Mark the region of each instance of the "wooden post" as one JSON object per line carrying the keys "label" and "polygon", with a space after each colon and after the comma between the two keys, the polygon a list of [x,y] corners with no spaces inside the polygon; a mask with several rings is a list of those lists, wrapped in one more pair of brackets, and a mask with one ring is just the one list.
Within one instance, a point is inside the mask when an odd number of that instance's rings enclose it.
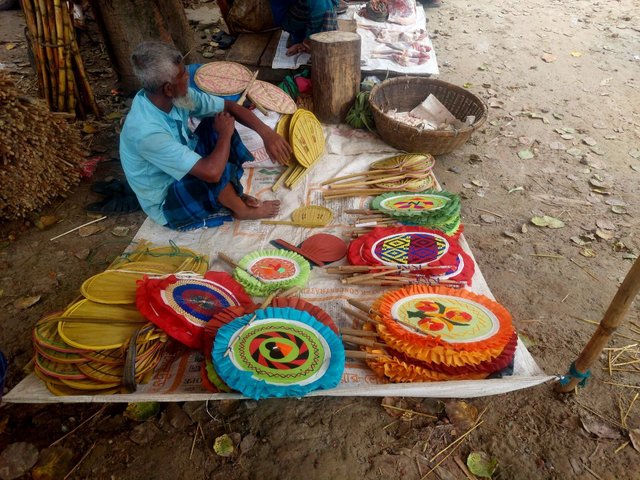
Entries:
{"label": "wooden post", "polygon": [[310,36],[312,80],[314,112],[320,121],[327,123],[340,123],[344,120],[349,109],[352,105],[359,90],[361,75],[360,63],[361,53],[361,39],[358,33],[338,31],[316,33]]}
{"label": "wooden post", "polygon": [[[640,258],[635,260],[634,264],[629,271],[613,299],[606,312],[597,329],[574,363],[575,369],[579,372],[586,372],[598,358],[603,350],[618,327],[622,322],[634,299],[640,290]],[[573,391],[579,382],[579,378],[571,377],[569,381],[565,384],[557,383],[555,388],[557,392],[566,393]]]}

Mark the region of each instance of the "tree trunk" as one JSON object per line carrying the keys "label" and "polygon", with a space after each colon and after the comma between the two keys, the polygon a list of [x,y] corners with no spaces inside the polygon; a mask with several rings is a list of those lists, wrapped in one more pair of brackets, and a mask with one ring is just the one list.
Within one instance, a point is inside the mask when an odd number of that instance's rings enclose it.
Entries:
{"label": "tree trunk", "polygon": [[327,123],[340,123],[344,120],[359,91],[361,72],[360,64],[361,50],[361,38],[357,33],[336,31],[329,31],[310,35],[311,57],[311,72],[314,108],[314,112],[320,121]]}
{"label": "tree trunk", "polygon": [[139,88],[139,84],[134,74],[130,59],[132,51],[139,43],[149,40],[159,40],[174,44],[183,54],[189,53],[194,45],[193,32],[189,26],[181,0],[90,0],[97,21],[103,34],[104,40],[112,65],[118,76],[120,87],[126,91],[131,92]]}

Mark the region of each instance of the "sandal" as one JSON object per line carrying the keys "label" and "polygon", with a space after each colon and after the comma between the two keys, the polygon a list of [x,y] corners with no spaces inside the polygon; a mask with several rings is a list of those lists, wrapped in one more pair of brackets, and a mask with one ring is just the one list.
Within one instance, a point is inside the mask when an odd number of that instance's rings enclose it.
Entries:
{"label": "sandal", "polygon": [[140,210],[141,208],[137,198],[135,195],[122,195],[114,194],[101,201],[89,204],[86,208],[87,211],[93,213],[120,214],[126,214],[135,212]]}

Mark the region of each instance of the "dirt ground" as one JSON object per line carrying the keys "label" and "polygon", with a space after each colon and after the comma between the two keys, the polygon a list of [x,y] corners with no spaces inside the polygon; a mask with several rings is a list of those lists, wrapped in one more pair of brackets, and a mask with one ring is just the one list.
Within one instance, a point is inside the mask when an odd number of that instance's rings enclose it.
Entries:
{"label": "dirt ground", "polygon": [[[563,374],[595,329],[585,319],[599,320],[640,249],[639,228],[640,144],[640,10],[636,0],[561,0],[481,2],[444,0],[443,7],[426,11],[443,80],[465,86],[485,98],[491,107],[489,120],[463,149],[437,158],[436,175],[447,190],[462,193],[465,233],[494,296],[512,312],[519,333],[542,368],[550,374]],[[110,405],[59,444],[73,451],[72,465],[80,463],[70,478],[125,479],[351,479],[420,479],[445,456],[432,457],[467,430],[451,411],[457,405],[425,399],[384,399],[397,406],[438,417],[397,418],[382,407],[380,398],[310,398],[304,399],[162,405],[162,412],[142,424],[122,416],[125,405]],[[609,373],[604,355],[587,387],[574,396],[557,396],[549,383],[529,390],[468,401],[479,411],[485,410],[482,422],[428,478],[467,479],[459,464],[473,451],[483,451],[499,463],[495,479],[640,479],[640,453],[628,443],[627,430],[640,429],[640,405],[630,405],[639,385],[640,374],[634,365]],[[105,230],[85,238],[73,234],[54,242],[48,239],[90,219],[83,207],[99,199],[84,182],[68,196],[38,214],[54,214],[63,221],[46,231],[37,230],[32,221],[0,223],[0,348],[10,360],[9,389],[18,383],[31,356],[30,330],[41,315],[63,307],[75,297],[83,280],[102,269],[126,247],[145,218],[141,213],[111,218],[101,223]],[[41,450],[100,410],[100,405],[4,405],[0,409],[0,452],[13,442],[30,442]],[[96,124],[98,132],[84,135],[93,155],[104,156],[93,179],[119,174],[116,131],[127,101],[111,91],[115,82],[101,47],[85,40],[86,64],[108,116]],[[0,12],[0,62],[24,89],[33,91],[33,75],[29,67],[19,11]],[[612,347],[640,343],[640,301],[636,303]],[[228,458],[217,457],[212,448],[215,437],[230,433],[240,444],[239,452]],[[563,220],[563,229],[537,228],[529,219],[543,214]],[[20,298],[39,295],[39,301],[27,309],[18,309]],[[115,226],[130,227],[127,236],[117,237],[111,233]],[[199,423],[203,434],[194,439]]]}

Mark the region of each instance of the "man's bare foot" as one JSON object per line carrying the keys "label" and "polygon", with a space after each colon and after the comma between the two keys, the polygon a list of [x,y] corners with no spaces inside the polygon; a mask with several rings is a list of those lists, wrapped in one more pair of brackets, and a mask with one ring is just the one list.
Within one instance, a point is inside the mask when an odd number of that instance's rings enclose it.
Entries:
{"label": "man's bare foot", "polygon": [[269,218],[275,217],[279,213],[280,205],[279,199],[274,201],[265,201],[260,203],[260,205],[254,207],[250,207],[233,212],[235,218],[242,220]]}
{"label": "man's bare foot", "polygon": [[246,205],[253,208],[259,207],[261,204],[260,200],[254,197],[249,195],[244,194],[240,197]]}

